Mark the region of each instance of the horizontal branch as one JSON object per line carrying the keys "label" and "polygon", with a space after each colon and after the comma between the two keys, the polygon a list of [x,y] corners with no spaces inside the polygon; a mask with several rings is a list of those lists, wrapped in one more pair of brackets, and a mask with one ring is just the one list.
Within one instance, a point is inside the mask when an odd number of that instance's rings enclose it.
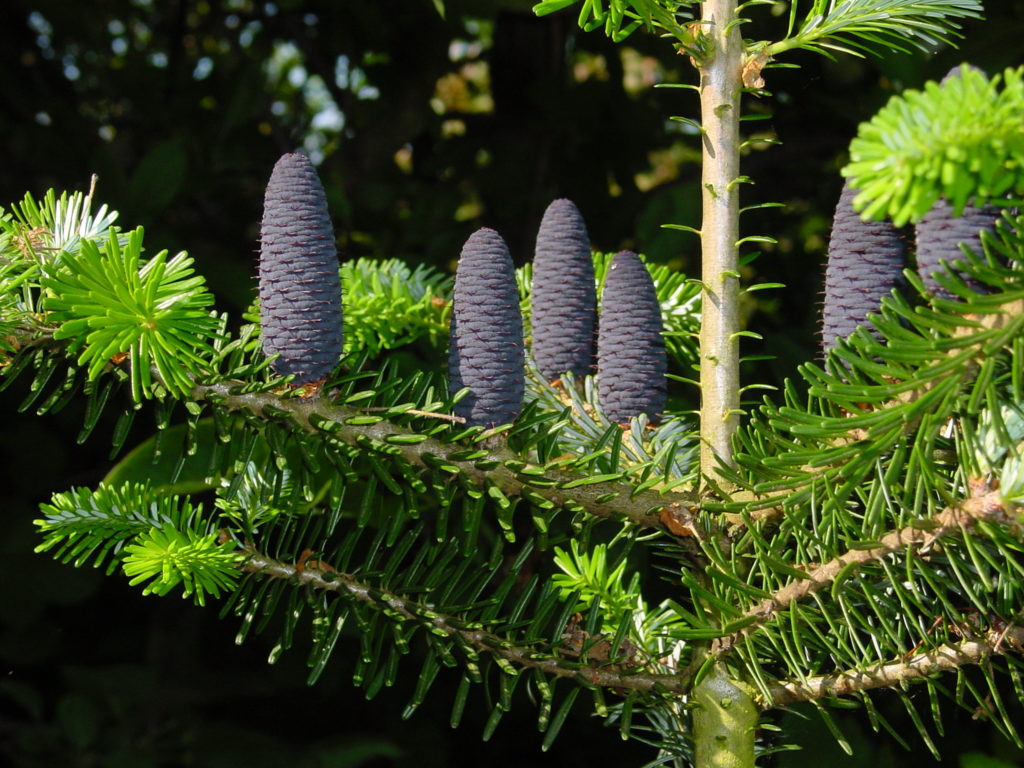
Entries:
{"label": "horizontal branch", "polygon": [[200,400],[207,399],[231,410],[247,410],[261,417],[267,409],[288,412],[300,428],[312,433],[325,433],[313,423],[314,417],[331,423],[330,436],[356,447],[365,448],[367,437],[415,467],[428,468],[430,457],[456,467],[462,476],[476,485],[490,484],[498,487],[505,495],[538,497],[557,505],[600,517],[625,517],[641,528],[664,527],[658,513],[668,507],[689,507],[697,503],[692,495],[678,492],[661,493],[652,489],[635,493],[629,484],[614,481],[575,485],[582,475],[552,469],[544,470],[543,477],[532,478],[527,470],[537,470],[541,467],[526,466],[518,455],[504,447],[488,447],[486,455],[469,460],[449,458],[455,451],[464,451],[466,446],[446,443],[429,437],[415,443],[402,442],[401,437],[415,434],[385,420],[369,425],[351,425],[348,421],[365,413],[359,410],[331,404],[320,398],[281,397],[271,393],[234,393],[230,385],[222,383],[213,385],[200,385],[193,388],[192,396]]}
{"label": "horizontal branch", "polygon": [[895,687],[908,682],[920,681],[939,673],[954,670],[962,666],[981,663],[988,658],[1010,652],[1020,652],[1024,646],[1024,627],[1011,626],[989,629],[980,636],[940,646],[930,651],[920,653],[898,662],[879,663],[860,670],[851,670],[831,675],[810,677],[800,682],[785,682],[770,686],[771,701],[765,708],[786,706],[793,703],[847,695],[879,688]]}
{"label": "horizontal branch", "polygon": [[463,622],[454,617],[441,614],[428,605],[405,599],[390,592],[361,583],[352,575],[324,568],[305,567],[280,561],[250,549],[246,549],[247,559],[243,564],[244,570],[322,590],[331,591],[425,625],[434,636],[455,637],[479,651],[489,653],[523,669],[535,669],[553,677],[574,678],[588,685],[640,692],[658,691],[679,694],[687,693],[689,680],[686,675],[618,672],[610,663],[581,663],[555,657],[552,651],[538,652],[536,644],[522,645],[481,629],[459,626]]}
{"label": "horizontal branch", "polygon": [[952,533],[968,531],[983,519],[1006,524],[1012,520],[999,493],[985,487],[977,488],[975,495],[929,518],[890,532],[882,537],[877,547],[851,550],[807,572],[805,577],[791,582],[774,594],[760,601],[745,612],[744,617],[754,617],[756,621],[733,633],[713,641],[712,652],[719,656],[728,652],[740,641],[774,618],[779,612],[812,593],[830,585],[851,566],[855,569],[867,564],[880,561],[891,553],[914,546],[929,547],[941,538]]}
{"label": "horizontal branch", "polygon": [[[626,518],[641,528],[660,528],[680,538],[692,555],[697,556],[699,548],[693,537],[699,533],[695,527],[682,534],[673,525],[666,525],[662,510],[672,511],[674,515],[698,505],[695,494],[672,491],[663,493],[651,488],[634,494],[634,488],[626,483],[612,481],[576,485],[585,475],[554,469],[543,470],[543,476],[533,478],[538,484],[531,484],[531,473],[543,469],[534,465],[526,465],[520,456],[504,447],[478,445],[486,454],[470,460],[449,458],[452,453],[466,450],[465,444],[447,443],[431,438],[415,443],[402,442],[402,437],[414,434],[384,419],[372,425],[346,423],[351,419],[367,415],[365,410],[331,404],[320,398],[284,397],[271,392],[237,393],[233,389],[241,382],[194,386],[190,393],[196,401],[208,400],[231,410],[246,410],[264,418],[268,409],[290,414],[300,428],[311,433],[325,433],[310,421],[315,416],[336,426],[329,434],[354,447],[366,448],[362,443],[368,438],[417,467],[429,468],[426,457],[432,457],[457,468],[464,478],[479,486],[490,483],[509,496],[541,498],[558,506],[604,518]],[[52,329],[45,332],[24,328],[17,340],[19,347],[66,346],[68,342],[52,340]]]}

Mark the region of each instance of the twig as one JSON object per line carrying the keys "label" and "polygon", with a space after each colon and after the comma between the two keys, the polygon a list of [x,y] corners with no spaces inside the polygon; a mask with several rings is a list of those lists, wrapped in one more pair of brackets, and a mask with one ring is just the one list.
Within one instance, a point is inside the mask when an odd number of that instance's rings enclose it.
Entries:
{"label": "twig", "polygon": [[1011,626],[990,629],[981,636],[943,645],[932,650],[915,655],[903,661],[879,663],[860,670],[850,670],[831,675],[810,677],[801,682],[785,682],[770,686],[771,701],[762,708],[786,706],[793,703],[847,695],[878,688],[897,686],[905,682],[919,681],[941,672],[950,671],[967,664],[979,664],[989,657],[1013,651],[1019,652],[1024,646],[1024,627]]}
{"label": "twig", "polygon": [[557,657],[552,649],[539,650],[537,644],[523,645],[481,629],[458,627],[459,619],[439,613],[427,605],[408,600],[385,590],[379,590],[360,582],[352,575],[328,569],[304,567],[279,561],[247,548],[248,558],[244,565],[244,570],[318,589],[336,592],[363,603],[384,609],[424,625],[435,635],[459,638],[479,651],[486,652],[525,669],[536,669],[554,677],[579,678],[588,685],[641,692],[658,691],[680,694],[688,692],[689,680],[682,675],[647,673],[624,673],[617,671],[610,665],[597,662],[581,663]]}
{"label": "twig", "polygon": [[[635,494],[633,486],[623,482],[602,482],[561,489],[557,486],[582,479],[580,474],[553,469],[545,470],[542,478],[520,471],[537,469],[525,464],[520,456],[493,440],[482,440],[476,445],[487,452],[485,456],[470,460],[450,459],[449,454],[466,449],[466,445],[445,443],[432,438],[413,444],[388,443],[388,439],[414,434],[385,420],[372,425],[352,425],[345,422],[369,410],[333,405],[319,397],[301,398],[280,396],[269,392],[237,393],[232,390],[241,382],[223,383],[209,385],[196,385],[190,395],[195,399],[212,401],[230,410],[246,410],[261,416],[267,408],[287,412],[300,428],[311,433],[324,433],[309,421],[315,416],[336,426],[330,435],[346,444],[363,447],[361,443],[368,438],[385,446],[388,453],[397,454],[415,467],[430,468],[425,456],[436,457],[457,468],[463,477],[481,486],[488,482],[510,496],[527,496],[547,500],[559,506],[604,518],[624,517],[640,527],[668,530],[658,515],[664,509],[694,508],[699,504],[695,494],[674,491],[662,492],[652,488]],[[56,342],[47,334],[18,340],[19,346],[67,346],[67,341]],[[696,557],[699,553],[692,537],[684,537],[684,547]],[[487,470],[476,466],[483,462],[494,467]]]}
{"label": "twig", "polygon": [[716,639],[712,645],[712,653],[720,656],[726,654],[739,642],[775,617],[777,613],[810,594],[830,585],[850,566],[858,567],[879,560],[896,551],[918,545],[927,548],[946,535],[969,530],[981,520],[993,520],[999,522],[1010,522],[1009,514],[999,493],[985,486],[978,489],[974,495],[930,518],[884,535],[876,547],[860,550],[850,550],[808,572],[805,578],[791,582],[771,596],[762,600],[746,611],[744,616],[757,618],[753,623],[729,635]]}
{"label": "twig", "polygon": [[[521,471],[533,468],[524,465],[521,457],[507,448],[487,443],[485,456],[467,460],[448,458],[453,452],[466,449],[464,445],[448,444],[430,437],[414,444],[402,443],[400,438],[412,433],[384,420],[372,425],[349,425],[346,421],[359,415],[363,410],[333,405],[322,399],[281,397],[271,393],[233,393],[229,384],[195,386],[192,397],[210,400],[230,410],[248,410],[261,416],[266,408],[288,412],[299,427],[311,433],[325,433],[310,421],[317,419],[331,423],[330,437],[354,446],[364,447],[367,437],[415,467],[428,468],[431,456],[457,468],[462,477],[478,485],[496,485],[505,495],[538,497],[564,507],[600,517],[624,517],[642,528],[664,528],[658,512],[674,503],[688,508],[698,503],[690,493],[670,492],[661,493],[652,489],[634,493],[634,488],[626,483],[613,481],[579,485],[564,490],[558,486],[580,480],[581,475],[554,469],[545,470],[542,478]],[[481,469],[481,464],[492,468]]]}
{"label": "twig", "polygon": [[[454,423],[465,423],[466,419],[462,417],[451,414],[446,414],[429,411],[410,409],[401,411],[402,415],[411,415],[448,421]],[[365,412],[382,412],[392,410],[388,407],[384,406],[378,407],[370,407],[359,409]]]}

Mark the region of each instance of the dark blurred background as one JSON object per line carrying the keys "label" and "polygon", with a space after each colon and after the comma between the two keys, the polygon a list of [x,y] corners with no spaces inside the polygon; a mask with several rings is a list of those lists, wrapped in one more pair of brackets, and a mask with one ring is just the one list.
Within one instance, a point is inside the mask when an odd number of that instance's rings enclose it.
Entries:
{"label": "dark blurred background", "polygon": [[[320,167],[344,257],[396,257],[450,269],[467,234],[483,224],[501,231],[519,263],[529,259],[539,217],[553,197],[571,197],[584,213],[595,247],[610,251],[629,247],[698,277],[698,246],[693,236],[659,228],[667,222],[698,226],[699,150],[692,132],[670,115],[697,117],[695,94],[654,84],[696,81],[690,65],[665,42],[639,32],[622,45],[577,30],[573,13],[535,19],[528,0],[445,0],[443,18],[431,0],[226,1],[190,0],[6,0],[0,25],[0,206],[48,189],[87,189],[91,173],[99,174],[98,199],[121,212],[121,226],[146,225],[148,248],[190,251],[224,309],[236,314],[251,302],[263,186],[278,155],[303,147]],[[74,408],[44,419],[14,413],[27,385],[21,381],[2,396],[0,571],[0,766],[402,766],[643,764],[654,755],[580,713],[548,753],[541,755],[531,704],[512,710],[489,743],[480,742],[484,714],[470,710],[460,731],[447,728],[453,686],[439,682],[422,710],[407,722],[399,720],[417,670],[369,703],[347,682],[357,644],[350,638],[316,688],[306,688],[301,649],[267,666],[270,636],[234,646],[235,621],[172,599],[143,598],[120,579],[58,565],[38,554],[30,520],[52,492],[98,481],[109,467],[103,427],[85,447],[73,443],[82,413]],[[988,0],[986,20],[966,24],[960,48],[874,60],[790,54],[800,68],[766,70],[770,98],[748,101],[746,111],[766,118],[745,126],[766,140],[745,156],[745,203],[782,202],[786,207],[747,214],[743,235],[769,235],[778,240],[745,269],[746,282],[785,282],[787,289],[755,293],[746,308],[750,328],[765,336],[746,352],[772,357],[745,372],[746,382],[779,383],[816,352],[815,325],[830,218],[839,193],[845,148],[857,127],[893,94],[941,75],[964,59],[993,72],[1024,59],[1024,0]],[[793,767],[827,759],[848,766],[906,764],[907,753],[870,734],[859,714],[840,720],[858,753],[847,761],[815,717],[805,723],[787,714],[809,751],[775,763]],[[983,765],[959,756],[974,751],[1017,763],[1022,757],[966,714],[946,718],[943,765]],[[777,39],[786,25],[787,3],[753,9],[747,37]],[[912,765],[932,762],[908,726]]]}

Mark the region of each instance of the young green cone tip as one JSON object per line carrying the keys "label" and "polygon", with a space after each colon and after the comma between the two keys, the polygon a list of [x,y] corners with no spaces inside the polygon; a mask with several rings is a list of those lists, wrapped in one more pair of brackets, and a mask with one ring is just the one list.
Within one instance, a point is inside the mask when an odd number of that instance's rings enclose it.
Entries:
{"label": "young green cone tip", "polygon": [[622,251],[615,256],[606,275],[602,296],[598,338],[598,366],[599,402],[607,418],[612,422],[625,423],[642,413],[647,414],[651,424],[659,422],[666,403],[667,387],[665,375],[667,366],[661,311],[650,274],[637,255],[629,251]]}
{"label": "young green cone tip", "polygon": [[463,247],[457,267],[452,307],[449,355],[449,392],[453,394],[466,387],[470,390],[455,406],[455,414],[465,419],[468,425],[490,427],[513,422],[520,412],[525,389],[525,367],[522,317],[513,263],[506,243],[495,230],[482,228],[472,234]]}
{"label": "young green cone tip", "polygon": [[902,273],[905,265],[905,248],[903,239],[896,228],[888,221],[866,221],[854,210],[852,202],[857,193],[848,182],[844,185],[836,208],[829,245],[825,282],[825,293],[822,314],[822,348],[825,353],[836,346],[838,339],[847,337],[866,320],[867,313],[878,311],[881,299],[904,284]]}
{"label": "young green cone tip", "polygon": [[596,295],[594,270],[587,230],[582,216],[573,202],[567,199],[556,199],[546,209],[537,235],[531,295],[532,353],[542,375],[549,380],[556,380],[562,373],[570,372],[578,379],[592,372],[595,364],[595,349]]}
{"label": "young green cone tip", "polygon": [[295,384],[307,384],[323,380],[330,375],[342,352],[342,302],[338,258],[324,190],[314,167],[305,154],[284,154],[275,165],[265,193],[259,268],[259,293],[261,312],[263,350],[268,356],[279,355],[272,363],[273,370],[282,375],[294,374]]}

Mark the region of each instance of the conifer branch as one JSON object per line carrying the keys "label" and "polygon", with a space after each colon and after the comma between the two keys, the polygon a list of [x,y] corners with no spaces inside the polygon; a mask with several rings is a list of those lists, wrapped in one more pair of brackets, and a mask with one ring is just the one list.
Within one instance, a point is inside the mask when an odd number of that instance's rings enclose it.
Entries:
{"label": "conifer branch", "polygon": [[944,644],[932,650],[916,654],[902,661],[877,663],[861,670],[847,670],[836,674],[810,677],[800,682],[791,681],[770,686],[771,699],[763,708],[780,707],[803,701],[810,701],[828,697],[838,697],[879,688],[896,687],[909,682],[920,681],[939,673],[951,671],[963,666],[982,663],[994,656],[1020,652],[1024,647],[1024,626],[1006,625],[989,628],[975,637],[966,638],[959,642]]}
{"label": "conifer branch", "polygon": [[[266,416],[268,409],[288,413],[303,430],[313,433],[325,431],[311,423],[311,418],[334,423],[331,435],[350,445],[359,446],[367,439],[387,444],[388,453],[397,453],[415,467],[429,468],[424,456],[435,456],[458,468],[465,478],[479,485],[489,482],[511,497],[527,495],[599,517],[625,517],[641,528],[660,528],[669,530],[659,512],[664,509],[691,509],[698,503],[693,494],[676,491],[661,492],[650,488],[634,494],[634,488],[625,483],[611,481],[559,488],[582,478],[578,473],[550,470],[533,479],[545,483],[543,487],[529,483],[531,475],[522,473],[520,469],[538,469],[527,465],[515,452],[499,446],[487,446],[487,455],[470,460],[454,460],[445,455],[466,446],[457,446],[429,438],[415,444],[401,444],[387,439],[414,434],[384,420],[372,425],[350,425],[345,421],[365,414],[366,409],[356,409],[330,404],[319,398],[301,398],[281,396],[269,392],[241,393],[234,391],[239,383],[195,384],[188,396],[197,401],[208,400],[231,410],[247,410],[259,416]],[[17,329],[16,348],[67,347],[68,341],[53,338],[53,329],[31,326],[26,323]],[[153,380],[162,380],[159,371],[152,369]],[[481,469],[477,464],[496,464],[493,469]],[[688,550],[695,554],[696,547],[688,546]],[[684,536],[691,537],[694,532],[688,531]]]}
{"label": "conifer branch", "polygon": [[839,576],[867,564],[880,561],[891,553],[917,546],[925,550],[944,537],[957,532],[966,533],[983,520],[1005,525],[1013,521],[1010,511],[999,492],[990,488],[987,484],[979,483],[970,497],[930,518],[917,521],[903,528],[891,531],[881,538],[878,546],[868,549],[852,549],[806,573],[806,577],[792,582],[747,610],[743,616],[757,618],[753,623],[729,635],[718,638],[712,643],[712,652],[720,656],[726,654],[743,638],[770,621],[793,603],[825,587],[832,585]]}
{"label": "conifer branch", "polygon": [[911,47],[928,52],[939,43],[949,43],[952,38],[959,37],[960,20],[979,18],[982,8],[980,0],[847,0],[843,2],[815,2],[798,31],[785,39],[767,46],[767,53],[772,56],[796,49],[805,49],[829,55],[831,50],[861,57],[866,53],[880,53],[886,49],[907,52]]}
{"label": "conifer branch", "polygon": [[[955,375],[962,382],[973,381],[995,338],[1006,339],[1017,337],[1024,326],[1024,298],[1016,287],[1007,286],[1004,293],[987,295],[967,312],[942,314],[953,323],[947,329],[949,343],[935,349],[933,360],[902,380],[892,378],[884,383],[865,385],[858,397],[874,413],[889,409],[902,435],[909,435],[919,426],[921,419],[932,407],[930,403],[916,403],[938,386],[946,385],[949,375]],[[785,500],[793,494],[825,481],[822,473],[829,467],[807,463],[800,468],[807,474],[788,487],[760,493],[750,487],[734,491],[728,503],[721,505],[724,520],[731,526],[742,528],[755,521],[778,519],[785,515]],[[869,431],[853,425],[853,413],[840,410],[839,415],[823,418],[820,451],[838,447],[851,442],[870,438]],[[828,380],[817,376],[814,388],[818,397],[830,398]],[[778,409],[761,408],[759,417],[770,420],[778,415]],[[763,456],[742,457],[741,463],[748,467],[757,466]],[[865,348],[865,354],[884,354],[882,346]],[[741,513],[734,511],[737,507],[753,507]],[[913,410],[896,412],[909,404]],[[774,499],[779,503],[768,505]]]}
{"label": "conifer branch", "polygon": [[447,637],[459,637],[465,643],[480,651],[489,653],[523,669],[536,669],[550,676],[577,679],[587,685],[628,691],[684,694],[689,690],[689,676],[685,674],[666,674],[618,671],[614,662],[591,660],[583,663],[557,657],[557,649],[540,648],[535,644],[520,644],[438,612],[428,605],[409,600],[391,592],[362,583],[351,574],[342,573],[323,567],[305,567],[277,560],[247,547],[247,558],[242,565],[243,570],[317,589],[332,591],[427,626],[432,634]]}
{"label": "conifer branch", "polygon": [[[414,434],[385,420],[369,425],[352,425],[345,422],[363,414],[359,410],[331,404],[320,398],[281,397],[272,393],[236,393],[228,383],[195,386],[191,395],[198,400],[209,400],[229,410],[247,410],[262,417],[268,411],[287,412],[299,427],[312,433],[329,432],[332,437],[347,444],[364,448],[368,439],[416,467],[429,468],[430,456],[456,468],[464,478],[478,485],[493,484],[507,495],[540,498],[561,506],[599,517],[625,517],[640,528],[663,527],[658,511],[670,506],[691,507],[697,502],[691,494],[671,491],[663,493],[650,489],[633,494],[633,488],[625,483],[612,481],[575,485],[569,485],[582,478],[579,474],[547,469],[542,477],[526,474],[522,470],[531,468],[513,451],[499,446],[481,447],[487,454],[470,460],[450,459],[447,454],[465,447],[445,443],[428,437],[414,444],[402,443],[401,437]],[[325,421],[331,425],[329,429],[324,428]]]}
{"label": "conifer branch", "polygon": [[68,340],[55,340],[53,334],[56,327],[40,323],[38,318],[23,318],[18,326],[8,330],[4,343],[15,352],[22,352],[23,350],[40,348],[58,349],[69,346]]}

